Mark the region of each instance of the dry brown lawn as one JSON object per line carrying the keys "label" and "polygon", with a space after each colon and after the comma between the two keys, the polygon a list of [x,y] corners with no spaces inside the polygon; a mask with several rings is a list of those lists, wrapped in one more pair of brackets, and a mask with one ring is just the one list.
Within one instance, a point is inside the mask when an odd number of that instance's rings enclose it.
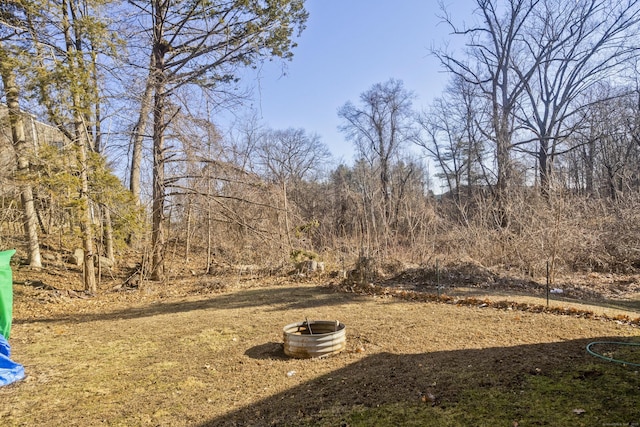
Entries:
{"label": "dry brown lawn", "polygon": [[[295,425],[303,421],[322,425],[322,414],[343,414],[354,408],[406,402],[444,406],[453,404],[467,381],[486,382],[486,386],[513,381],[524,375],[540,375],[562,364],[582,363],[591,358],[584,349],[588,342],[605,338],[639,337],[640,329],[619,322],[585,319],[569,316],[437,303],[413,302],[382,295],[365,295],[341,292],[324,281],[298,283],[281,279],[246,280],[193,277],[166,284],[148,284],[140,290],[112,292],[106,282],[98,296],[89,299],[67,289],[79,288],[63,276],[37,276],[28,272],[16,272],[14,324],[11,339],[14,360],[25,365],[26,380],[0,389],[0,426],[134,426]],[[298,360],[285,357],[282,350],[282,326],[305,319],[340,319],[347,327],[347,350],[336,356],[317,360]]]}

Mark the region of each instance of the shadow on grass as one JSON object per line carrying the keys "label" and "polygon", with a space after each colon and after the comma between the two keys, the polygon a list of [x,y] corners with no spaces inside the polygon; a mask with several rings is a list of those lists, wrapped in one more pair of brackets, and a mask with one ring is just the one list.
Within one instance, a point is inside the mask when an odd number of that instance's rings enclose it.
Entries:
{"label": "shadow on grass", "polygon": [[260,360],[288,360],[289,358],[284,352],[283,344],[279,342],[270,342],[262,345],[252,347],[245,352],[245,355],[253,359]]}
{"label": "shadow on grass", "polygon": [[[600,337],[595,339],[498,348],[446,351],[408,355],[386,353],[374,354],[348,366],[290,388],[286,391],[203,423],[198,427],[227,426],[341,426],[402,425],[423,426],[510,425],[637,425],[640,421],[640,407],[636,404],[640,388],[640,376],[636,370],[595,358],[587,354],[585,347],[591,341],[621,340]],[[284,357],[279,343],[268,343],[247,350],[246,355],[253,358],[278,360]],[[344,353],[335,357],[350,357]]]}
{"label": "shadow on grass", "polygon": [[280,311],[294,309],[303,309],[355,303],[364,297],[344,293],[334,292],[327,288],[319,287],[307,287],[286,286],[282,287],[257,288],[246,290],[237,290],[227,293],[219,294],[207,299],[163,303],[159,302],[140,307],[128,308],[104,313],[68,314],[47,318],[30,320],[14,319],[13,324],[20,324],[42,322],[56,322],[65,321],[77,323],[90,321],[132,319],[160,315],[211,309],[224,310],[257,307],[268,307],[272,311]]}

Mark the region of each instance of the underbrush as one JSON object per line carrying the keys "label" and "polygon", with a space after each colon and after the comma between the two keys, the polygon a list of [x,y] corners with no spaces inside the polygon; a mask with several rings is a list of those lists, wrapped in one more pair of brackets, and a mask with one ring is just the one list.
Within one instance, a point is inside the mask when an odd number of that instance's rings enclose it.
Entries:
{"label": "underbrush", "polygon": [[[442,256],[446,259],[454,259],[466,256],[486,266],[502,265],[536,277],[545,275],[548,263],[552,273],[595,272],[611,272],[626,273],[635,272],[640,262],[640,252],[637,247],[637,237],[640,233],[640,200],[630,197],[614,203],[604,200],[568,195],[546,199],[534,194],[516,194],[509,205],[508,222],[504,225],[497,224],[495,207],[490,200],[477,201],[464,207],[447,205],[442,206],[442,221],[437,232],[433,234],[434,257]],[[454,221],[450,211],[455,209],[465,212]]]}

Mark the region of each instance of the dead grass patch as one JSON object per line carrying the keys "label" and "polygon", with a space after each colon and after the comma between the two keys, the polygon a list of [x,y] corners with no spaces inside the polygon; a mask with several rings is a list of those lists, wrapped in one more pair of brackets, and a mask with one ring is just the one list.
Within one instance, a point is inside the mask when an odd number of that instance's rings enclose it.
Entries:
{"label": "dead grass patch", "polygon": [[[239,425],[368,425],[385,422],[428,425],[427,419],[439,420],[442,425],[459,425],[484,419],[461,415],[466,409],[483,418],[482,402],[499,407],[507,396],[520,405],[520,420],[535,419],[524,400],[541,391],[531,385],[537,376],[548,378],[571,376],[571,371],[590,364],[601,370],[601,364],[585,352],[587,342],[604,338],[637,339],[639,330],[626,324],[550,314],[402,300],[388,295],[345,293],[323,283],[300,283],[280,279],[226,281],[226,286],[209,286],[209,277],[186,277],[169,285],[150,284],[137,291],[111,292],[108,282],[96,298],[86,299],[66,296],[50,299],[51,291],[24,284],[16,284],[16,302],[11,343],[15,360],[25,365],[27,379],[0,390],[0,424],[5,425],[89,426],[96,425],[128,426]],[[347,349],[342,354],[322,360],[298,360],[285,357],[282,351],[282,326],[304,319],[339,319],[347,326]],[[552,395],[540,397],[551,402]]]}

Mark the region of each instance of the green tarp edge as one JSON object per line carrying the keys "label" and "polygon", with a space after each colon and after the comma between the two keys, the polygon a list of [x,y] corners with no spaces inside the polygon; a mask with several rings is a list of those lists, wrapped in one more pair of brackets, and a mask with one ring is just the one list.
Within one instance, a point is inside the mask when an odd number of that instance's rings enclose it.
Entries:
{"label": "green tarp edge", "polygon": [[14,250],[8,250],[4,251],[0,251],[0,334],[8,341],[11,330],[13,309],[13,278],[10,263],[11,257],[17,252]]}

